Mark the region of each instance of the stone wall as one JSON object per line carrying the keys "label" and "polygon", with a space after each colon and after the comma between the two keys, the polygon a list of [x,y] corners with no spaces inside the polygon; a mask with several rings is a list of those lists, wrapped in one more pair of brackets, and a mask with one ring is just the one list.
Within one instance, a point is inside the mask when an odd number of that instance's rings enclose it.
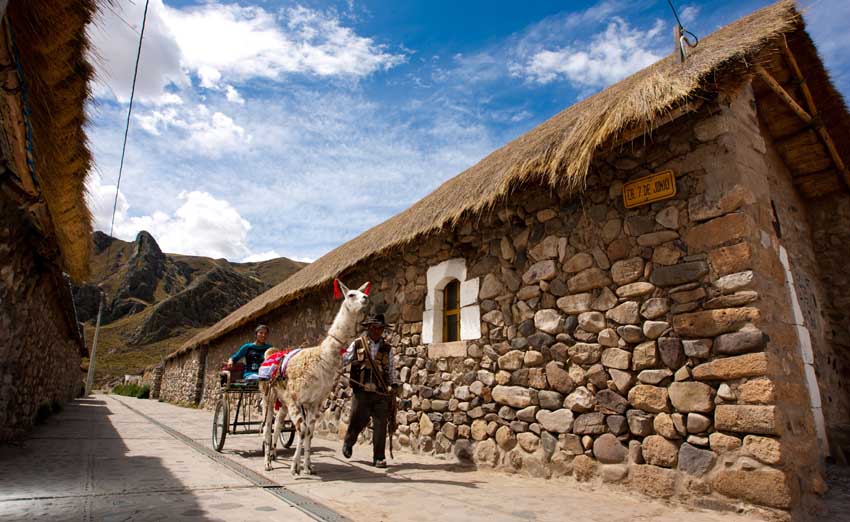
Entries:
{"label": "stone wall", "polygon": [[[695,499],[702,505],[733,507],[751,504],[787,510],[822,487],[821,462],[791,307],[770,200],[771,172],[749,88],[655,131],[650,141],[630,144],[595,161],[584,192],[577,198],[531,185],[518,187],[498,210],[346,270],[343,279],[354,286],[371,279],[373,306],[387,309],[403,394],[412,407],[398,413],[399,429],[395,444],[414,452],[458,455],[477,464],[540,476],[572,475],[579,481],[621,482],[653,497]],[[469,279],[480,278],[481,339],[466,342],[421,344],[427,269],[449,259],[464,259]],[[277,346],[319,341],[337,308],[329,295],[312,293],[257,320],[272,325],[271,342]],[[676,172],[678,194],[672,198],[629,210],[622,205],[622,182],[666,169]],[[208,407],[217,368],[252,334],[253,323],[215,341],[209,346],[205,398]],[[801,227],[789,249],[806,262],[793,264],[793,273],[820,293],[809,240]],[[319,426],[329,434],[344,432],[351,392],[342,386]]]}
{"label": "stone wall", "polygon": [[146,385],[150,387],[150,399],[159,399],[161,391],[163,371],[163,365],[157,365],[145,369],[142,376],[141,383],[142,385]]}
{"label": "stone wall", "polygon": [[74,320],[69,288],[59,269],[41,253],[43,239],[24,214],[5,194],[0,191],[0,414],[0,442],[21,437],[30,429],[39,406],[52,401],[63,403],[79,395],[85,375],[81,371],[81,344]]}
{"label": "stone wall", "polygon": [[168,402],[184,404],[197,404],[200,391],[203,384],[204,364],[206,357],[206,347],[186,352],[183,356],[168,360],[163,369],[159,398]]}

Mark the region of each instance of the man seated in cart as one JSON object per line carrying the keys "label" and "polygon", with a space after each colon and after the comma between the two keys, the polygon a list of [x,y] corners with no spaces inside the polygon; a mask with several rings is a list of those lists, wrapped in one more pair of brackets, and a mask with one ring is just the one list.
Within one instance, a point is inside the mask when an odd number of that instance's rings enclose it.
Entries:
{"label": "man seated in cart", "polygon": [[256,381],[258,378],[258,371],[264,360],[265,351],[273,346],[266,343],[269,332],[269,326],[261,324],[256,327],[255,332],[256,337],[255,341],[246,343],[233,355],[229,359],[226,367],[231,368],[233,364],[245,358],[245,369],[243,377],[244,381]]}

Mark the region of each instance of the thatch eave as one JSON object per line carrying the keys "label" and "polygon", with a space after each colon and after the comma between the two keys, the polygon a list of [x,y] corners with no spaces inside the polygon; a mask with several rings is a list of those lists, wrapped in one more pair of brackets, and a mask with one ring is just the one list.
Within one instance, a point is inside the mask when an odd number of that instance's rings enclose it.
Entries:
{"label": "thatch eave", "polygon": [[[86,202],[85,183],[92,161],[84,129],[86,123],[85,104],[90,95],[89,85],[94,71],[88,60],[89,41],[86,35],[87,26],[95,16],[97,0],[43,0],[38,2],[10,1],[5,17],[11,30],[10,40],[6,26],[2,30],[3,37],[14,44],[25,84],[27,103],[30,109],[35,177],[31,176],[26,167],[25,130],[5,128],[13,172],[23,183],[29,196],[46,204],[47,218],[34,215],[47,242],[55,244],[58,264],[79,284],[88,276],[92,227],[91,215]],[[20,106],[12,112],[23,113],[23,92],[14,95],[16,100],[7,100],[5,107]],[[4,114],[4,126],[23,126],[15,114]]]}

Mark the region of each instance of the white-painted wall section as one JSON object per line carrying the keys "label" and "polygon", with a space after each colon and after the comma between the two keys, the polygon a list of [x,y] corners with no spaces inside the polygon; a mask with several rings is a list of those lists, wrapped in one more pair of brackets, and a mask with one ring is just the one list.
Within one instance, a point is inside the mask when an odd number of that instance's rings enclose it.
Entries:
{"label": "white-painted wall section", "polygon": [[806,386],[810,397],[810,405],[814,419],[818,438],[822,454],[825,456],[829,455],[829,449],[820,393],[815,370],[813,352],[810,333],[805,325],[805,321],[797,294],[786,248],[779,246],[779,258],[785,272],[785,282],[788,290],[793,312],[793,319],[799,343],[798,344],[804,364]]}

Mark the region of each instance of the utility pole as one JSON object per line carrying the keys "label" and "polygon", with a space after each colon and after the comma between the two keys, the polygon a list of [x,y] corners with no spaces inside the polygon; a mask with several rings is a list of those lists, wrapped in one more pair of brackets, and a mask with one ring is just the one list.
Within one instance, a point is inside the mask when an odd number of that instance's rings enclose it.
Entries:
{"label": "utility pole", "polygon": [[96,352],[99,332],[101,321],[102,311],[104,299],[104,294],[102,290],[99,290],[99,304],[95,330],[89,361],[85,390],[85,396],[88,397],[91,393],[93,385],[95,370]]}

